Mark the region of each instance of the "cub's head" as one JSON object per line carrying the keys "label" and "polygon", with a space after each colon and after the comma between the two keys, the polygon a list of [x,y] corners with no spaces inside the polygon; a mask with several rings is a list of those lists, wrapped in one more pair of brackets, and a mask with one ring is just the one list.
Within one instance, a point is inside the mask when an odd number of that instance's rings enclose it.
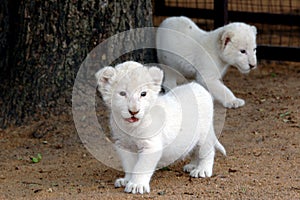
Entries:
{"label": "cub's head", "polygon": [[96,73],[96,77],[97,81],[98,89],[102,95],[102,97],[107,106],[112,110],[114,116],[124,121],[125,123],[132,124],[132,123],[137,124],[149,110],[157,98],[161,88],[161,84],[163,79],[163,71],[156,67],[146,67],[139,63],[132,61],[128,61],[115,66],[114,68],[110,66],[103,68]]}
{"label": "cub's head", "polygon": [[234,66],[242,73],[248,73],[252,69],[256,68],[257,64],[256,51],[256,38],[257,30],[255,26],[251,26],[244,23],[232,23],[223,27],[223,31],[221,31],[220,36],[220,49],[221,47],[220,55],[223,61],[230,65]]}

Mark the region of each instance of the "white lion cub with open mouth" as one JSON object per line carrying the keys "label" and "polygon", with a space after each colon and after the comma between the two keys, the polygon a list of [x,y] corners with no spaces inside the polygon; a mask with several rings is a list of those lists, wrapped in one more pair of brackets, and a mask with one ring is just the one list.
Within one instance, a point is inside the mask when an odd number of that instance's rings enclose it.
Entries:
{"label": "white lion cub with open mouth", "polygon": [[177,87],[163,95],[159,94],[163,78],[163,71],[156,67],[147,67],[137,62],[130,61],[119,64],[114,68],[109,66],[99,70],[96,74],[98,89],[101,93],[104,101],[111,111],[110,123],[113,137],[116,149],[121,159],[123,168],[125,172],[125,177],[115,180],[115,187],[125,187],[125,192],[132,193],[150,193],[150,188],[149,183],[152,175],[157,168],[165,166],[191,153],[192,157],[190,164],[186,165],[183,170],[190,173],[191,177],[209,177],[212,175],[215,152],[215,148],[219,150],[225,155],[226,153],[224,148],[219,142],[214,132],[213,121],[213,102],[209,93],[201,86],[194,82]]}

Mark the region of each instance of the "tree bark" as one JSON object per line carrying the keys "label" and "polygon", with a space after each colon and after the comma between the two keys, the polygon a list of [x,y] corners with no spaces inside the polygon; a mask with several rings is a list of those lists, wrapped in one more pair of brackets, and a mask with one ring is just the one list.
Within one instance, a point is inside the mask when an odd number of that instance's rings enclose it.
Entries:
{"label": "tree bark", "polygon": [[[117,0],[113,1],[101,0],[68,0],[64,1],[52,0],[4,0],[0,7],[1,12],[0,19],[1,23],[0,46],[1,59],[0,64],[0,85],[1,89],[0,98],[0,128],[15,124],[19,125],[31,119],[38,120],[42,117],[48,117],[51,113],[58,114],[64,111],[65,105],[71,106],[71,95],[73,83],[81,63],[92,49],[98,44],[116,33],[135,28],[152,26],[152,11],[151,0],[140,1],[136,0]],[[152,52],[138,51],[128,55],[126,59],[154,61],[154,56]]]}

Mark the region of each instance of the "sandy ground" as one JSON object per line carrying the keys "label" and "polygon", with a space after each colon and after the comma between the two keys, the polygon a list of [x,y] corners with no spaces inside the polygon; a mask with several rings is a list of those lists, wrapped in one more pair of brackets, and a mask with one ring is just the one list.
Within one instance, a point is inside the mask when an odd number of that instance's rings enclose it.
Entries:
{"label": "sandy ground", "polygon": [[[79,138],[76,131],[71,114],[63,114],[59,116],[54,116],[49,119],[37,122],[32,122],[28,125],[20,127],[12,127],[0,131],[0,200],[13,199],[102,199],[221,199],[300,199],[300,95],[300,63],[261,62],[259,68],[247,75],[242,75],[236,69],[231,69],[224,80],[237,96],[246,100],[246,104],[243,108],[227,110],[225,123],[220,140],[227,150],[227,156],[225,157],[218,153],[215,160],[214,173],[213,177],[205,179],[190,178],[188,174],[182,172],[182,167],[188,160],[178,162],[162,170],[156,171],[151,181],[151,194],[135,195],[124,193],[122,188],[116,189],[113,184],[115,179],[123,175],[123,173],[105,166],[91,155],[86,149]],[[43,158],[37,163],[32,162],[32,157],[36,157],[39,152]]]}

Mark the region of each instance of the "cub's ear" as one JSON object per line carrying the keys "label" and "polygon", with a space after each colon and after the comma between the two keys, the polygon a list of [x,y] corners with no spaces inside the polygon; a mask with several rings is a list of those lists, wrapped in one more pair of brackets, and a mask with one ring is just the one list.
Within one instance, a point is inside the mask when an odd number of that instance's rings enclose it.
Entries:
{"label": "cub's ear", "polygon": [[105,67],[98,71],[95,75],[97,81],[97,85],[102,86],[102,87],[106,85],[107,84],[111,83],[116,74],[116,72],[115,68],[111,67],[112,66],[109,66]]}
{"label": "cub's ear", "polygon": [[227,45],[231,40],[234,35],[234,32],[230,31],[227,30],[226,32],[226,30],[224,31],[220,34],[220,38],[222,50],[224,50]]}
{"label": "cub's ear", "polygon": [[255,26],[251,26],[252,30],[255,35],[257,34],[257,28]]}
{"label": "cub's ear", "polygon": [[156,85],[161,85],[163,80],[163,75],[164,75],[162,70],[157,67],[150,67],[149,70],[149,72],[152,78]]}

